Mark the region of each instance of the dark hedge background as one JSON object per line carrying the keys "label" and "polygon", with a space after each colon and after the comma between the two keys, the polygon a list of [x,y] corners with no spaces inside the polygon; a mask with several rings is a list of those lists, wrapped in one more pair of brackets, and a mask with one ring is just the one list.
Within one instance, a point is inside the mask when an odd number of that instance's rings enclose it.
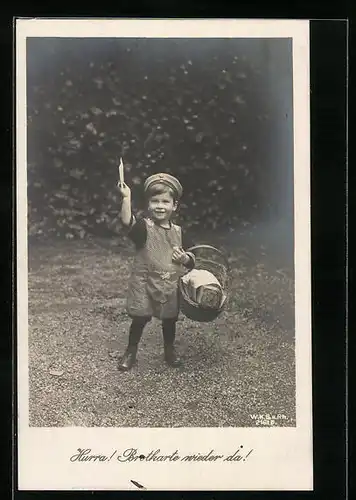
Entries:
{"label": "dark hedge background", "polygon": [[185,189],[179,216],[182,223],[190,230],[232,231],[248,227],[287,227],[282,240],[292,239],[293,174],[292,79],[291,41],[286,39],[84,39],[34,38],[27,41],[28,166],[29,237],[39,239],[58,237],[70,239],[94,236],[104,237],[112,234],[112,222],[121,207],[116,188],[118,159],[122,154],[126,170],[126,181],[132,187],[135,208],[142,210],[142,183],[147,176],[158,171],[166,171],[178,176]]}

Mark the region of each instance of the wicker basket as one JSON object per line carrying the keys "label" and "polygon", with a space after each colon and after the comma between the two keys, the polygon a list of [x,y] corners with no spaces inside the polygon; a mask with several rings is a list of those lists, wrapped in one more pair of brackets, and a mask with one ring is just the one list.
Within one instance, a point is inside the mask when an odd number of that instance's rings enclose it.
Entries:
{"label": "wicker basket", "polygon": [[[226,256],[218,249],[209,245],[198,245],[188,249],[187,251],[194,253],[196,260],[195,265],[195,269],[202,269],[210,272],[217,278],[226,294],[228,294],[229,278],[229,264]],[[223,306],[218,309],[205,308],[192,300],[187,294],[180,279],[179,285],[180,299],[180,310],[185,316],[192,320],[200,322],[210,322],[217,318],[221,313],[226,305],[226,300],[223,305]]]}

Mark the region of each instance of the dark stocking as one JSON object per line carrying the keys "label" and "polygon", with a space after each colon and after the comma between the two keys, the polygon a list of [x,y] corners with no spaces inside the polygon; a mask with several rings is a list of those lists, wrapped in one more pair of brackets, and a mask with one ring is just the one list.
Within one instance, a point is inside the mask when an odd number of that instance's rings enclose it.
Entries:
{"label": "dark stocking", "polygon": [[162,323],[162,329],[164,342],[165,346],[170,347],[174,345],[176,329],[176,319],[164,319]]}
{"label": "dark stocking", "polygon": [[128,347],[137,350],[138,345],[141,339],[142,335],[145,325],[149,322],[149,318],[141,317],[137,317],[132,320],[132,321],[129,332],[129,340]]}
{"label": "dark stocking", "polygon": [[175,352],[174,345],[176,329],[176,319],[165,319],[162,323],[162,328],[164,343],[165,360],[170,366],[177,367],[181,365],[180,361],[177,357]]}

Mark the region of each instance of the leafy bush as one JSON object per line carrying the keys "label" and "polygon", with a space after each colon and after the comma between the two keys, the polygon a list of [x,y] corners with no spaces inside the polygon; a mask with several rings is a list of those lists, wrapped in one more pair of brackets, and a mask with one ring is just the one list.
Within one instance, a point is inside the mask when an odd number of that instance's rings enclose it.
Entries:
{"label": "leafy bush", "polygon": [[270,214],[278,200],[273,199],[271,187],[275,180],[270,150],[276,140],[276,125],[278,118],[272,99],[271,74],[265,53],[274,53],[266,41],[204,40],[89,39],[30,39],[28,43],[28,171],[29,235],[39,237],[85,238],[89,235],[109,236],[112,227],[111,223],[120,210],[120,201],[116,189],[118,160],[123,156],[127,183],[132,187],[135,209],[142,210],[142,184],[147,176],[158,171],[166,171],[178,176],[185,188],[180,211],[181,221],[189,228],[199,227],[207,229],[253,223]]}

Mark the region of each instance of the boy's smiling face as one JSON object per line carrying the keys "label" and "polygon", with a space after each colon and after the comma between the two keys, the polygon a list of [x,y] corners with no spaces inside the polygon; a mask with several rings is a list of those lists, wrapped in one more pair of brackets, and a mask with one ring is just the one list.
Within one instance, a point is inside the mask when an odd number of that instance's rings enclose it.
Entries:
{"label": "boy's smiling face", "polygon": [[148,209],[151,217],[157,222],[161,224],[167,223],[170,219],[172,215],[177,209],[177,203],[169,191],[165,191],[165,192],[151,196],[148,202]]}

